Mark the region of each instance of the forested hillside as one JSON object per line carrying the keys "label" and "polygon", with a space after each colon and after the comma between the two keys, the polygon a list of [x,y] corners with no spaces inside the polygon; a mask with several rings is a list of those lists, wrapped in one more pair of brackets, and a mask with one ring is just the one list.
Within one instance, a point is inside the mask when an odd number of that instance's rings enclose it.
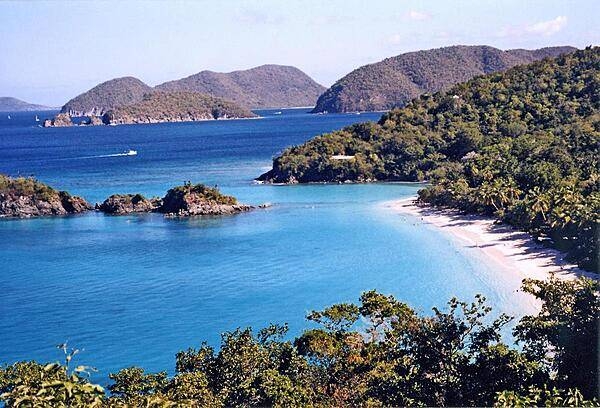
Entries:
{"label": "forested hillside", "polygon": [[319,95],[326,89],[296,67],[270,64],[243,70],[226,73],[207,71],[202,71],[188,77],[158,85],[156,89],[165,91],[190,91],[203,93],[230,100],[243,106],[251,108],[286,107],[313,106]]}
{"label": "forested hillside", "polygon": [[421,94],[442,91],[458,83],[464,82],[476,76],[505,70],[514,66],[528,63],[548,57],[555,57],[561,54],[575,51],[574,47],[551,47],[534,50],[515,49],[505,51],[488,46],[452,46],[435,49],[405,53],[376,63],[363,66],[351,72],[339,80],[335,84],[319,97],[314,112],[340,112],[388,110],[397,107],[401,107]]}
{"label": "forested hillside", "polygon": [[292,182],[402,180],[408,181],[429,180],[433,185],[419,193],[421,200],[434,205],[454,207],[469,212],[492,214],[507,222],[552,241],[554,245],[564,250],[583,267],[598,271],[598,228],[600,218],[600,48],[594,47],[552,59],[547,59],[501,73],[482,76],[443,92],[413,100],[406,108],[394,110],[382,116],[378,123],[363,123],[317,137],[302,145],[290,148],[274,160],[273,169],[259,178],[269,182]]}

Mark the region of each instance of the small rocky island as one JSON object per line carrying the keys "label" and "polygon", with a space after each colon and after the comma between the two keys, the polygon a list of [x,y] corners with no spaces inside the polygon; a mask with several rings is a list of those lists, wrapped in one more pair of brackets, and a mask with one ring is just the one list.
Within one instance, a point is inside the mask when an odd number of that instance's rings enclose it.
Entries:
{"label": "small rocky island", "polygon": [[[234,103],[224,99],[196,92],[184,91],[153,91],[144,95],[141,100],[132,103],[111,108],[100,115],[95,115],[96,110],[92,110],[87,119],[80,125],[109,125],[199,121],[225,119],[253,118],[258,116],[249,110]],[[46,119],[43,124],[44,127],[56,127],[73,126],[70,113],[60,113],[52,119]]]}
{"label": "small rocky island", "polygon": [[32,178],[26,178],[22,177],[16,178],[0,175],[0,217],[11,217],[26,218],[40,216],[57,216],[80,213],[87,211],[93,208],[87,201],[82,198],[71,195],[64,191],[58,191]]}
{"label": "small rocky island", "polygon": [[[106,214],[115,215],[122,215],[140,213],[161,213],[168,217],[210,216],[217,215],[232,215],[252,210],[256,207],[239,203],[235,197],[222,194],[218,189],[199,184],[194,185],[190,182],[170,189],[163,198],[147,198],[140,194],[113,194],[100,204],[96,204],[95,208],[83,198],[71,195],[64,191],[58,191],[32,178],[14,178],[0,174],[0,218],[25,218],[43,216],[57,216],[81,213],[95,209]],[[264,208],[268,205],[262,205],[258,208]]]}
{"label": "small rocky island", "polygon": [[230,215],[250,211],[256,207],[240,204],[235,197],[222,194],[218,189],[199,184],[193,185],[189,183],[170,189],[163,198],[153,198],[149,199],[140,194],[112,195],[95,208],[107,214],[118,215],[137,213],[148,213],[153,212],[165,214],[165,216],[179,217],[213,215]]}

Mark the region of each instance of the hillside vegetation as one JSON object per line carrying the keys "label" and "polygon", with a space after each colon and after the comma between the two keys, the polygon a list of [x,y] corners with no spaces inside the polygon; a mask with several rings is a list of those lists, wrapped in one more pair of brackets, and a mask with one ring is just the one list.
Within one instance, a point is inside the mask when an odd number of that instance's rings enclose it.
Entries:
{"label": "hillside vegetation", "polygon": [[431,93],[445,90],[458,83],[464,82],[476,76],[505,70],[514,66],[528,63],[548,57],[555,57],[561,54],[575,51],[574,47],[552,47],[535,50],[525,50],[521,49],[504,51],[488,46],[453,46],[443,48],[407,53],[356,69],[338,81],[319,97],[314,112],[342,112],[387,110],[405,105],[411,100],[424,93]]}
{"label": "hillside vegetation", "polygon": [[138,79],[133,77],[125,77],[121,78],[117,78],[104,82],[68,101],[61,109],[61,113],[66,113],[72,116],[101,116],[108,111],[121,106],[128,105],[141,101],[145,95],[153,91],[153,89]]}
{"label": "hillside vegetation", "polygon": [[167,82],[157,86],[158,90],[179,91],[191,91],[203,93],[226,99],[250,108],[312,106],[325,88],[317,83],[302,71],[294,67],[277,65],[264,65],[255,68],[227,73],[221,73],[209,71],[203,71],[183,79]]}
{"label": "hillside vegetation", "polygon": [[104,123],[112,124],[173,122],[207,120],[229,118],[249,118],[257,116],[250,111],[232,102],[195,92],[180,91],[172,92],[156,92],[145,94],[141,101],[129,105],[117,107],[105,113],[103,117]]}
{"label": "hillside vegetation", "polygon": [[[545,238],[565,251],[583,267],[598,271],[598,231],[600,219],[600,48],[595,47],[552,59],[548,59],[499,73],[479,77],[444,92],[414,100],[406,108],[394,110],[382,116],[378,123],[363,123],[315,138],[305,144],[288,149],[273,162],[273,169],[261,176],[261,180],[274,182],[362,181],[377,180],[431,181],[432,185],[420,193],[421,201],[435,205],[458,208],[464,211],[495,215],[500,219]],[[337,155],[351,156],[346,160],[334,160]]]}
{"label": "hillside vegetation", "polygon": [[585,280],[525,281],[523,290],[537,297],[543,305],[539,314],[522,318],[513,330],[520,347],[511,347],[501,340],[501,331],[512,318],[505,315],[493,316],[484,298],[478,294],[472,303],[451,299],[445,308],[436,308],[426,316],[393,297],[372,291],[363,293],[358,303],[342,303],[311,312],[306,317],[313,325],[293,341],[286,339],[287,326],[273,325],[257,332],[249,328],[224,333],[218,351],[205,343],[177,353],[174,376],[166,372],[148,373],[138,367],[129,367],[110,375],[109,393],[88,379],[89,367],[74,364],[73,357],[80,351],[69,349],[66,343],[58,346],[65,351],[65,364],[24,361],[0,368],[0,400],[10,406],[130,407],[333,407],[438,406],[598,406],[598,357],[600,300],[598,281]]}

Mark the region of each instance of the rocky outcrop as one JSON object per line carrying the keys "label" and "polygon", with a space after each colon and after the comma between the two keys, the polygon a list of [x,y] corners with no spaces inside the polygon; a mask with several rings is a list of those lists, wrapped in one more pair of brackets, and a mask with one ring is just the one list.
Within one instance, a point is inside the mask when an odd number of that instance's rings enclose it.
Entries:
{"label": "rocky outcrop", "polygon": [[188,185],[174,188],[169,190],[163,199],[163,203],[158,211],[168,216],[186,216],[209,215],[229,215],[252,210],[254,207],[247,205],[239,204],[234,197],[223,195],[217,190],[199,184],[194,186]]}
{"label": "rocky outcrop", "polygon": [[[212,188],[199,184],[195,185],[187,184],[170,189],[162,199],[157,198],[147,199],[140,194],[116,195],[111,196],[101,204],[96,205],[96,209],[105,213],[115,215],[156,212],[171,217],[203,216],[210,215],[230,215],[253,210],[254,206],[240,204],[235,197],[223,195],[216,188]],[[259,207],[266,208],[267,204]]]}
{"label": "rocky outcrop", "polygon": [[154,198],[148,199],[140,194],[128,194],[122,195],[117,194],[109,196],[103,203],[96,205],[96,209],[107,214],[118,215],[122,215],[136,213],[144,213],[156,211],[161,205],[162,201],[158,198]]}
{"label": "rocky outcrop", "polygon": [[43,123],[44,128],[45,127],[68,127],[73,125],[71,118],[68,114],[64,113],[59,113],[52,119],[45,119]]}
{"label": "rocky outcrop", "polygon": [[92,206],[82,198],[76,196],[72,196],[68,193],[63,191],[58,191],[40,182],[30,178],[13,178],[6,176],[0,175],[0,217],[15,217],[24,218],[42,216],[48,216],[65,215],[85,212],[92,209]]}
{"label": "rocky outcrop", "polygon": [[85,125],[92,126],[102,125],[104,124],[102,118],[98,116],[90,115],[87,120],[86,120],[81,124]]}

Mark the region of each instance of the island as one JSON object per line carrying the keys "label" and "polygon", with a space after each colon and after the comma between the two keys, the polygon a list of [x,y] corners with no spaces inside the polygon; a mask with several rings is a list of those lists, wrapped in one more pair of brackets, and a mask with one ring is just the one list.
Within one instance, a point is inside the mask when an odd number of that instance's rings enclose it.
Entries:
{"label": "island", "polygon": [[8,217],[25,218],[43,216],[60,216],[85,212],[93,208],[87,201],[80,197],[73,196],[64,191],[58,191],[32,178],[28,178],[22,177],[14,178],[0,174],[0,217]]}
{"label": "island", "polygon": [[152,212],[161,213],[169,217],[181,217],[215,215],[230,215],[250,211],[256,207],[239,203],[235,197],[223,194],[216,188],[209,187],[202,184],[194,184],[187,182],[183,185],[170,188],[163,198],[147,198],[140,194],[111,195],[102,204],[97,204],[96,209],[107,214],[116,215],[121,215],[137,213],[148,213]]}
{"label": "island", "polygon": [[264,204],[257,207],[240,203],[235,197],[223,194],[215,187],[209,187],[203,184],[194,184],[187,182],[183,185],[174,187],[168,190],[164,197],[147,198],[140,194],[113,194],[104,201],[93,206],[81,197],[74,196],[65,191],[59,191],[33,178],[19,177],[15,178],[0,174],[0,218],[26,218],[44,216],[59,216],[82,213],[92,210],[96,210],[111,215],[122,215],[140,213],[160,213],[167,217],[178,217],[230,215],[247,212],[256,208],[266,208],[269,204]]}
{"label": "island", "polygon": [[182,79],[167,82],[156,86],[156,90],[179,91],[194,91],[226,99],[246,107],[254,109],[314,106],[316,99],[325,91],[325,87],[319,84],[306,74],[296,67],[271,64],[267,64],[249,69],[225,73],[209,71],[203,71]]}
{"label": "island", "polygon": [[102,123],[111,125],[122,124],[177,122],[200,121],[206,120],[251,118],[258,117],[254,113],[232,102],[219,98],[195,92],[183,91],[176,91],[172,92],[154,92],[145,95],[142,100],[136,103],[115,108],[105,113],[102,117]]}
{"label": "island", "polygon": [[54,110],[55,108],[43,105],[36,104],[32,104],[16,98],[12,97],[0,97],[0,112],[11,112],[34,111],[43,111]]}

